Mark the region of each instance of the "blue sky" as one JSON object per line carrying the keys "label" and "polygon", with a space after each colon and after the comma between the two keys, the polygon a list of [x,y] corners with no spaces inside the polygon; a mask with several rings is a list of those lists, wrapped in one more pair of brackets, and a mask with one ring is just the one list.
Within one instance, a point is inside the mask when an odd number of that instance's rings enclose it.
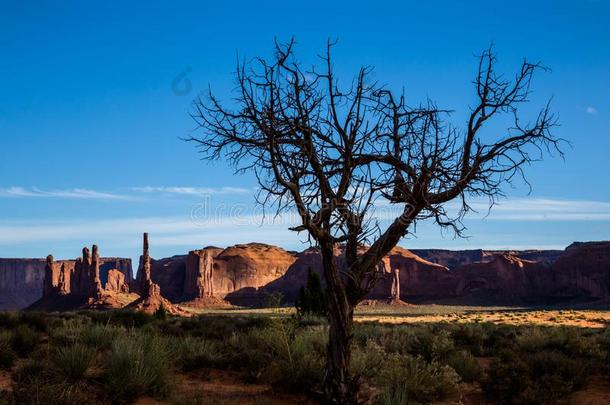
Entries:
{"label": "blue sky", "polygon": [[531,167],[528,173],[534,190],[529,196],[525,187],[506,190],[510,197],[485,218],[476,214],[467,220],[470,238],[456,240],[423,223],[414,238],[403,240],[403,247],[486,248],[563,247],[575,240],[610,239],[610,121],[610,29],[607,24],[610,1],[491,1],[391,2],[208,2],[0,2],[0,257],[36,257],[52,253],[59,257],[75,257],[84,244],[98,243],[103,255],[138,256],[141,232],[150,231],[153,257],[169,256],[202,246],[261,241],[301,250],[300,238],[286,230],[289,219],[262,223],[252,198],[257,185],[251,176],[235,176],[224,163],[201,163],[193,146],[179,140],[195,127],[188,114],[192,99],[209,85],[222,97],[229,99],[236,57],[270,56],[273,39],[297,38],[299,59],[312,64],[328,38],[339,39],[334,55],[338,74],[347,81],[360,65],[374,65],[377,79],[395,88],[405,87],[409,99],[416,102],[430,97],[443,107],[455,110],[454,123],[461,124],[473,98],[471,83],[476,67],[475,55],[493,43],[500,57],[500,69],[511,74],[524,57],[543,61],[553,71],[536,77],[532,101],[523,112],[528,117],[551,96],[562,125],[555,133],[573,142],[565,160],[551,159]]}

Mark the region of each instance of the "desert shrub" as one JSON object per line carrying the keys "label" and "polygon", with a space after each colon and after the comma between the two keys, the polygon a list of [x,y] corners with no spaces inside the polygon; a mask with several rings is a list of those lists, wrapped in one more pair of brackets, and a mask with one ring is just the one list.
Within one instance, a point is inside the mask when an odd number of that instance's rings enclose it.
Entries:
{"label": "desert shrub", "polygon": [[528,352],[536,352],[544,349],[547,343],[547,336],[541,328],[537,327],[529,327],[522,330],[518,336],[516,340],[517,345],[519,349]]}
{"label": "desert shrub", "polygon": [[117,325],[129,328],[139,328],[154,321],[155,318],[150,314],[140,311],[136,311],[124,309],[111,311],[91,311],[83,313],[96,323]]}
{"label": "desert shrub", "polygon": [[49,334],[49,339],[51,343],[57,346],[74,344],[79,340],[83,331],[93,327],[94,324],[87,317],[75,317],[71,318],[65,319],[58,326],[52,329]]}
{"label": "desert shrub", "polygon": [[62,405],[79,403],[86,404],[90,403],[103,404],[104,399],[97,396],[96,391],[90,386],[83,382],[68,381],[54,371],[54,369],[49,368],[45,361],[37,360],[27,360],[14,375],[15,380],[12,403],[37,405],[42,403],[47,404],[62,404]]}
{"label": "desert shrub", "polygon": [[207,367],[218,367],[224,365],[226,358],[220,345],[215,341],[198,338],[187,337],[180,340],[177,347],[177,351],[178,363],[182,370],[186,372]]}
{"label": "desert shrub", "polygon": [[245,376],[247,381],[255,381],[260,375],[262,369],[267,363],[269,359],[269,353],[265,348],[265,344],[261,340],[261,336],[258,330],[254,329],[248,331],[232,333],[227,342],[228,349],[227,352],[227,364],[231,367],[236,369],[245,370]]}
{"label": "desert shrub", "polygon": [[162,303],[153,314],[153,317],[158,320],[166,320],[168,315],[168,313]]}
{"label": "desert shrub", "polygon": [[321,316],[326,315],[326,302],[325,293],[322,286],[319,274],[313,271],[309,267],[308,272],[306,285],[300,288],[298,297],[295,303],[298,315],[301,316],[305,314],[311,314]]}
{"label": "desert shrub", "polygon": [[452,353],[447,356],[445,363],[456,371],[463,381],[467,382],[471,382],[479,380],[482,374],[482,369],[475,357],[469,352],[465,350],[461,350]]}
{"label": "desert shrub", "polygon": [[323,361],[326,344],[326,336],[322,328],[307,328],[299,329],[293,319],[275,319],[271,326],[251,331],[255,341],[266,351],[268,356],[267,377],[275,384],[280,384],[284,387],[303,390],[310,389],[321,381],[323,368]]}
{"label": "desert shrub", "polygon": [[109,349],[116,338],[120,335],[125,333],[125,329],[121,327],[115,326],[108,324],[103,325],[101,324],[95,324],[82,328],[77,338],[84,344],[90,347],[101,349]]}
{"label": "desert shrub", "polygon": [[284,388],[305,391],[320,383],[322,377],[326,342],[326,336],[324,328],[320,327],[312,328],[298,328],[298,323],[291,319],[274,319],[271,325],[263,328],[254,328],[244,332],[234,333],[229,341],[229,361],[232,366],[246,371],[250,379],[262,379],[275,385],[280,385]]}
{"label": "desert shrub", "polygon": [[500,349],[506,348],[514,346],[518,333],[518,328],[512,325],[502,324],[485,323],[481,325],[487,336],[484,345],[486,348],[488,355],[492,355]]}
{"label": "desert shrub", "polygon": [[219,316],[197,316],[199,317],[184,318],[177,320],[176,323],[165,322],[160,327],[163,332],[168,332],[175,335],[187,335],[215,340],[224,340],[233,334],[251,330],[263,328],[271,324],[272,320],[266,317],[241,317]]}
{"label": "desert shrub", "polygon": [[602,356],[602,350],[597,340],[594,336],[588,335],[584,332],[575,328],[564,327],[548,328],[532,326],[521,331],[516,340],[518,347],[522,350],[528,352],[536,352],[544,350],[550,350],[559,351],[567,355],[593,358]]}
{"label": "desert shrub", "polygon": [[82,378],[91,364],[94,358],[96,353],[95,349],[80,343],[55,348],[50,356],[52,364],[57,371],[68,380],[75,381]]}
{"label": "desert shrub", "polygon": [[482,387],[485,394],[489,400],[500,403],[527,404],[554,404],[562,400],[575,390],[582,386],[585,371],[580,361],[569,357],[562,353],[554,351],[545,351],[537,353],[532,353],[522,356],[515,353],[508,353],[493,363],[487,373],[488,375]]}
{"label": "desert shrub", "polygon": [[381,336],[380,340],[386,351],[391,353],[410,354],[414,356],[421,356],[430,361],[443,358],[454,349],[454,344],[450,334],[447,330],[440,329],[431,327],[426,325],[401,327],[393,329]]}
{"label": "desert shrub", "polygon": [[283,294],[279,291],[275,291],[270,293],[266,295],[264,299],[263,306],[267,308],[280,308],[282,304],[282,302],[284,298]]}
{"label": "desert shrub", "polygon": [[53,321],[54,317],[47,315],[49,314],[38,312],[20,312],[20,322],[25,324],[29,326],[33,329],[39,332],[47,332],[49,325],[49,323]]}
{"label": "desert shrub", "polygon": [[279,374],[275,380],[277,384],[286,384],[290,387],[308,390],[321,383],[323,375],[324,365],[324,355],[327,341],[326,334],[322,328],[307,328],[298,332],[294,339],[290,344],[290,357],[285,357],[279,362]]}
{"label": "desert shrub", "polygon": [[132,334],[127,336],[118,338],[114,341],[106,358],[105,370],[108,384],[115,401],[129,401],[141,395],[150,395],[154,397],[165,397],[169,392],[170,388],[169,367],[171,354],[166,341],[155,335]]}
{"label": "desert shrub", "polygon": [[58,327],[51,329],[49,336],[51,343],[56,346],[69,345],[79,342],[91,347],[102,349],[108,349],[111,345],[113,340],[120,334],[125,332],[125,328],[108,324],[100,324],[91,322],[87,317],[75,317],[64,320]]}
{"label": "desert shrub", "polygon": [[2,331],[0,334],[0,369],[10,369],[13,365],[17,357],[17,355],[13,349],[11,344],[11,340],[12,336],[8,331]]}
{"label": "desert shrub", "polygon": [[452,337],[456,346],[464,348],[468,350],[475,355],[481,356],[489,353],[487,346],[491,329],[486,324],[474,323],[469,323],[467,324],[460,324],[453,326]]}
{"label": "desert shrub", "polygon": [[10,329],[15,327],[20,321],[20,318],[17,312],[0,312],[0,328],[6,329]]}
{"label": "desert shrub", "polygon": [[34,350],[38,344],[40,340],[40,334],[29,326],[23,324],[17,326],[12,332],[11,341],[11,345],[12,349],[16,352],[18,356],[22,357],[26,356]]}
{"label": "desert shrub", "polygon": [[409,397],[407,390],[393,389],[387,388],[379,394],[375,401],[375,405],[412,405],[420,403],[418,402],[412,401]]}
{"label": "desert shrub", "polygon": [[359,377],[372,378],[377,375],[385,359],[386,353],[383,348],[378,343],[373,340],[369,340],[364,346],[356,345],[352,345],[352,354],[350,368],[352,375],[357,378]]}
{"label": "desert shrub", "polygon": [[310,326],[318,326],[327,325],[328,323],[327,318],[324,316],[317,315],[313,314],[304,314],[298,318],[299,326],[305,327]]}
{"label": "desert shrub", "polygon": [[354,326],[353,338],[352,340],[354,344],[363,345],[367,344],[367,342],[371,340],[380,341],[380,337],[384,335],[388,332],[389,328],[378,323],[368,322],[364,323],[356,323]]}
{"label": "desert shrub", "polygon": [[420,357],[395,354],[387,357],[377,381],[380,385],[384,386],[384,391],[378,399],[382,401],[387,398],[403,401],[398,403],[427,403],[445,398],[456,390],[460,378],[451,367],[434,362],[429,363]]}

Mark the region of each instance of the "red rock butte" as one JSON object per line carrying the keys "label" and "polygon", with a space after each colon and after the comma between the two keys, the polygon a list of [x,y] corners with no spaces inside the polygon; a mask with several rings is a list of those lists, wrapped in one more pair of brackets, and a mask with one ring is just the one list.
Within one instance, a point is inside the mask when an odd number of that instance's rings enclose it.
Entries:
{"label": "red rock butte", "polygon": [[[100,257],[97,247],[83,249],[82,256],[74,260],[34,259],[0,259],[0,309],[18,309],[27,307],[43,310],[61,310],[79,308],[103,309],[129,307],[150,312],[162,306],[170,313],[183,314],[183,306],[261,306],[269,294],[279,292],[287,305],[295,300],[299,290],[306,282],[308,269],[321,274],[322,267],[319,252],[313,247],[298,253],[262,243],[239,244],[225,248],[207,247],[176,256],[155,260],[149,256],[148,237],[145,233],[142,254],[136,278],[132,277],[131,259]],[[610,297],[610,242],[573,243],[564,251],[487,251],[483,250],[453,251],[437,249],[408,250],[397,246],[378,264],[379,281],[366,300],[394,303],[446,303],[482,305],[499,304],[507,305],[544,304],[572,301],[607,301]],[[343,252],[340,246],[336,249],[337,264],[344,267]]]}

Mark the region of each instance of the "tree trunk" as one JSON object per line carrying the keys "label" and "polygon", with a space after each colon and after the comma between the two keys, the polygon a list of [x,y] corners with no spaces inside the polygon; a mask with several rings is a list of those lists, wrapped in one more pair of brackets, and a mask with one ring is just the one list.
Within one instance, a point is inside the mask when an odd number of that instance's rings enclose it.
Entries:
{"label": "tree trunk", "polygon": [[324,387],[325,395],[329,402],[333,404],[356,404],[356,399],[357,387],[350,375],[349,370],[351,355],[351,342],[352,334],[353,312],[353,308],[349,308],[345,313],[336,311],[329,312],[329,339],[327,351],[327,366]]}
{"label": "tree trunk", "polygon": [[356,404],[357,386],[351,378],[349,371],[351,350],[350,346],[352,337],[353,315],[353,308],[348,301],[344,285],[337,272],[332,246],[322,246],[321,250],[324,268],[324,274],[327,286],[327,297],[329,328],[329,340],[327,348],[326,369],[324,381],[324,392],[327,403],[334,404]]}

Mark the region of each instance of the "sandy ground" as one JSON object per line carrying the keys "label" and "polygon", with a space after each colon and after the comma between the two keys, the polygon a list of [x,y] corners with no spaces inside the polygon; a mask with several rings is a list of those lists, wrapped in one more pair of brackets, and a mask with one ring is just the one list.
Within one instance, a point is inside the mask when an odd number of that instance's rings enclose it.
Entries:
{"label": "sandy ground", "polygon": [[516,310],[508,311],[478,312],[441,314],[403,315],[394,315],[362,314],[356,316],[356,321],[362,322],[399,323],[474,323],[489,322],[499,324],[524,325],[532,324],[550,326],[571,326],[587,328],[603,328],[610,324],[610,311],[582,310],[544,310],[538,311]]}
{"label": "sandy ground", "polygon": [[178,376],[176,393],[170,400],[161,402],[147,397],[141,398],[134,403],[138,405],[165,404],[186,404],[193,405],[197,404],[224,405],[232,404],[255,405],[298,405],[317,404],[301,395],[295,395],[279,393],[275,393],[270,386],[262,384],[253,384],[244,382],[242,376],[235,372],[220,370],[202,370],[198,372]]}

